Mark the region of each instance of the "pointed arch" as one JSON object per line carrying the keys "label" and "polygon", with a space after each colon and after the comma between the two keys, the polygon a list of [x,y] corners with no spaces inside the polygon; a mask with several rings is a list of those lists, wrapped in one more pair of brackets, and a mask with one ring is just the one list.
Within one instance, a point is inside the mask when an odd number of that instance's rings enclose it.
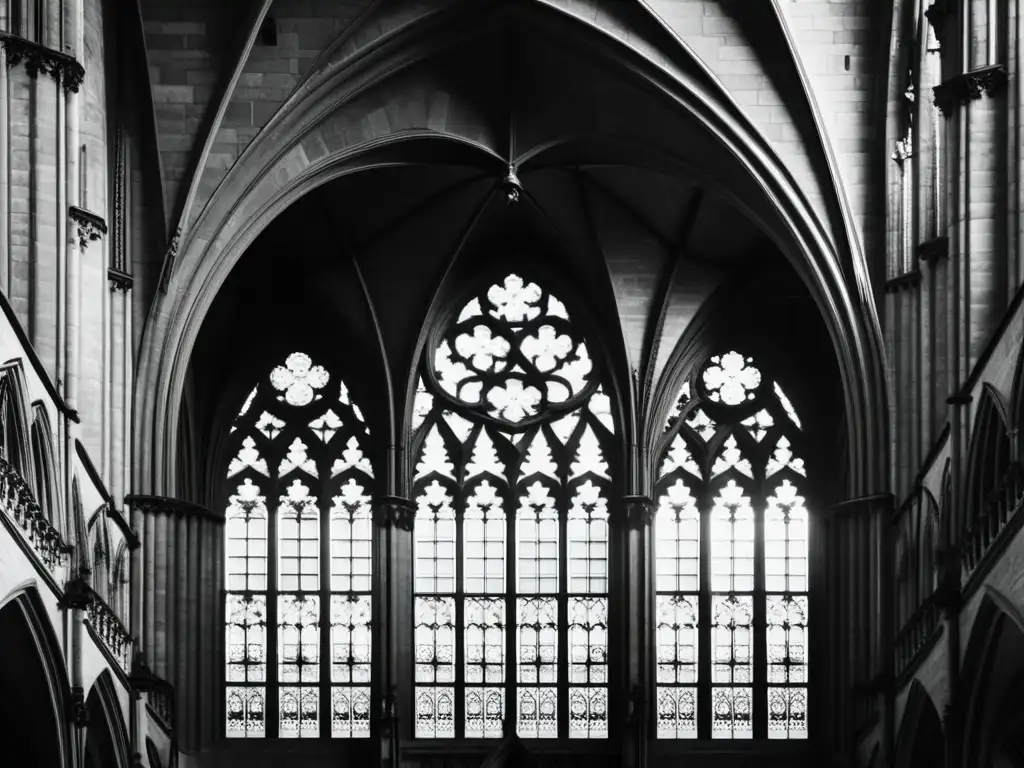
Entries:
{"label": "pointed arch", "polygon": [[918,538],[918,576],[920,587],[919,599],[923,601],[937,588],[937,575],[936,565],[940,546],[940,523],[939,508],[934,496],[928,488],[922,488],[920,493],[921,513],[920,532]]}
{"label": "pointed arch", "polygon": [[88,533],[88,522],[85,518],[84,510],[82,504],[79,478],[76,473],[72,479],[72,495],[70,507],[71,524],[75,534],[74,538],[75,570],[81,574],[88,573],[91,567],[90,539]]}
{"label": "pointed arch", "polygon": [[0,691],[17,691],[17,695],[0,697],[0,713],[7,727],[15,729],[21,736],[19,743],[25,763],[45,768],[70,768],[73,764],[73,739],[68,727],[67,713],[72,699],[62,650],[40,596],[34,586],[26,586],[11,593],[0,602],[0,637],[4,637],[4,658],[0,668]]}
{"label": "pointed arch", "polygon": [[107,768],[130,768],[130,742],[121,707],[110,671],[105,668],[97,678],[90,689],[85,703],[88,716],[85,751],[85,765]]}
{"label": "pointed arch", "polygon": [[54,436],[47,408],[42,402],[36,402],[32,407],[31,439],[30,439],[34,481],[33,490],[37,501],[44,514],[61,535],[67,537],[67,522],[64,516],[59,481],[58,466],[53,442]]}
{"label": "pointed arch", "polygon": [[106,513],[107,506],[104,502],[97,508],[87,522],[87,539],[90,558],[90,567],[92,571],[92,587],[109,606],[109,588],[111,583],[112,567],[112,557],[110,535]]}
{"label": "pointed arch", "polygon": [[20,360],[12,360],[0,366],[0,457],[6,460],[30,486],[34,488],[34,476],[31,458],[30,425],[31,413],[28,397],[28,390]]}
{"label": "pointed arch", "polygon": [[1024,704],[1019,695],[1020,686],[1024,684],[1024,617],[1008,597],[986,584],[965,649],[962,682],[966,705],[964,728],[962,763],[966,768],[982,768],[991,764],[992,758],[1002,749],[1016,747],[1010,740],[1024,723]]}
{"label": "pointed arch", "polygon": [[943,765],[945,758],[945,736],[940,716],[932,698],[921,683],[916,679],[912,681],[904,713],[897,736],[897,744],[892,768],[930,768]]}
{"label": "pointed arch", "polygon": [[125,625],[129,625],[128,617],[130,604],[129,581],[129,549],[126,541],[122,540],[118,546],[117,551],[112,561],[110,581],[110,606]]}
{"label": "pointed arch", "polygon": [[986,514],[992,502],[991,496],[1003,481],[1010,466],[1010,446],[1008,413],[1006,405],[1001,396],[989,383],[983,385],[974,424],[967,464],[967,483],[963,516],[959,526],[962,530],[971,528],[976,520]]}
{"label": "pointed arch", "polygon": [[[217,469],[225,518],[224,553],[226,564],[225,604],[226,663],[221,671],[226,703],[223,735],[228,738],[289,738],[317,739],[368,738],[370,731],[374,590],[374,527],[372,523],[372,497],[379,493],[379,471],[366,451],[371,429],[345,383],[328,362],[294,350],[266,365],[233,420],[226,444],[231,452]],[[330,646],[335,650],[326,656],[306,650]],[[322,699],[320,681],[330,682]]]}
{"label": "pointed arch", "polygon": [[1024,459],[1024,413],[1024,341],[1017,354],[1018,356],[1012,387],[1010,406],[1010,426],[1014,433],[1016,438],[1015,455],[1018,461]]}

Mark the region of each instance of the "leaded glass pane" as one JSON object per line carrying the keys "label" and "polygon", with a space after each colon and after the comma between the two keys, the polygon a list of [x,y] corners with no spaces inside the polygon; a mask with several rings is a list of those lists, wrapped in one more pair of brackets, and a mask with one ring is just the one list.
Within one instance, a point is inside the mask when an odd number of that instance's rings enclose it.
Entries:
{"label": "leaded glass pane", "polygon": [[698,595],[680,596],[659,595],[657,599],[657,679],[659,684],[671,685],[696,683],[698,679]]}
{"label": "leaded glass pane", "polygon": [[752,682],[752,644],[753,598],[749,596],[733,596],[714,596],[712,600],[713,663],[712,682],[717,683],[748,684]]}
{"label": "leaded glass pane", "polygon": [[320,605],[318,596],[304,596],[280,595],[278,601],[279,623],[279,681],[287,683],[314,683],[320,680],[320,642],[319,631]]}
{"label": "leaded glass pane", "polygon": [[267,512],[265,499],[256,486],[247,477],[230,499],[225,524],[227,579],[226,587],[230,591],[262,591],[267,589]]}
{"label": "leaded glass pane", "polygon": [[507,525],[503,507],[503,500],[494,485],[485,479],[475,486],[467,501],[463,517],[464,555],[464,592],[471,594],[502,594],[505,590],[505,542]]}
{"label": "leaded glass pane", "polygon": [[660,495],[655,519],[656,533],[656,587],[659,592],[695,592],[699,587],[700,561],[700,519],[696,501],[686,484],[681,480],[677,480]]}
{"label": "leaded glass pane", "polygon": [[310,494],[310,488],[296,478],[288,487],[287,494],[279,499],[278,515],[279,587],[282,591],[292,591],[313,592],[319,589],[320,526],[316,498]]}
{"label": "leaded glass pane", "polygon": [[415,695],[416,703],[416,711],[415,734],[417,738],[453,738],[455,734],[454,705],[454,687],[417,686]]}
{"label": "leaded glass pane", "polygon": [[315,738],[319,736],[319,689],[311,686],[294,687],[290,686],[285,686],[280,689],[280,737],[285,738]]}
{"label": "leaded glass pane", "polygon": [[550,594],[558,592],[559,529],[558,516],[555,504],[555,496],[547,485],[539,481],[534,481],[521,496],[516,520],[517,526],[517,553],[518,593]]}
{"label": "leaded glass pane", "polygon": [[747,687],[722,687],[714,686],[712,690],[712,737],[718,739],[752,739],[753,733],[751,701],[752,703],[752,690]]}
{"label": "leaded glass pane", "polygon": [[518,598],[517,607],[519,647],[518,672],[519,689],[518,732],[521,737],[552,737],[557,735],[557,721],[555,707],[557,696],[554,686],[558,679],[558,622],[557,599],[546,597]]}
{"label": "leaded glass pane", "polygon": [[603,593],[608,591],[608,550],[609,536],[607,503],[602,488],[588,479],[574,490],[569,510],[567,528],[568,574],[569,579],[568,590],[571,594]]}
{"label": "leaded glass pane", "polygon": [[711,514],[711,554],[712,560],[711,589],[716,592],[748,592],[754,590],[754,539],[755,533],[754,514],[749,497],[744,493],[744,489],[730,479],[725,487],[721,488],[714,501]]}
{"label": "leaded glass pane", "polygon": [[782,687],[768,686],[768,737],[774,739],[807,739],[807,689],[803,687]]}
{"label": "leaded glass pane", "polygon": [[416,521],[414,530],[415,588],[417,593],[455,593],[456,526],[452,495],[445,486],[435,480],[419,492],[416,499],[417,505]]}
{"label": "leaded glass pane", "polygon": [[260,687],[247,687],[227,686],[226,691],[226,737],[231,738],[263,738],[266,732],[265,715],[266,688]]}
{"label": "leaded glass pane", "polygon": [[569,738],[606,738],[608,734],[608,689],[604,687],[570,687],[568,692],[569,702]]}
{"label": "leaded glass pane", "polygon": [[370,738],[370,688],[364,687],[334,686],[332,690],[332,737],[361,738]]}
{"label": "leaded glass pane", "polygon": [[372,570],[372,517],[371,498],[363,486],[351,477],[333,498],[331,513],[331,587],[333,591],[369,592],[371,588]]}
{"label": "leaded glass pane", "polygon": [[446,683],[454,681],[455,647],[455,598],[433,597],[417,597],[415,603],[415,662],[417,683]]}
{"label": "leaded glass pane", "polygon": [[789,683],[804,684],[808,683],[807,672],[807,596],[794,597],[779,595],[768,595],[767,600],[767,642],[768,682],[774,684]]}
{"label": "leaded glass pane", "polygon": [[336,683],[368,684],[370,680],[371,664],[371,595],[349,595],[332,595],[331,600],[331,643],[332,665],[331,680]]}
{"label": "leaded glass pane", "polygon": [[264,683],[266,679],[266,620],[266,597],[262,595],[246,595],[228,594],[226,598],[226,678],[229,682],[246,683]]}
{"label": "leaded glass pane", "polygon": [[807,590],[808,547],[807,512],[803,497],[799,495],[795,486],[786,479],[767,500],[765,515],[765,575],[767,591],[801,593]]}
{"label": "leaded glass pane", "polygon": [[697,712],[697,689],[693,687],[667,687],[659,686],[657,696],[657,738],[676,739],[687,739],[698,738]]}

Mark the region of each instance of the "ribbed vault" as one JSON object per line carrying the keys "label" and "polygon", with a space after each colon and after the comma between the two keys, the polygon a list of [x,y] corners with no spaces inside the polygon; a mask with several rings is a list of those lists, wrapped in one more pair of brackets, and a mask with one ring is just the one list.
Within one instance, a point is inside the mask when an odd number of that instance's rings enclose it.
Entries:
{"label": "ribbed vault", "polygon": [[[300,289],[321,295],[337,327],[366,328],[362,343],[380,372],[376,390],[391,393],[381,415],[388,443],[401,439],[423,329],[460,276],[500,242],[528,252],[594,302],[592,314],[609,351],[627,429],[633,437],[652,431],[700,346],[729,333],[722,306],[735,305],[745,283],[790,265],[825,321],[843,382],[851,442],[851,494],[877,489],[883,458],[879,440],[883,411],[876,323],[840,200],[800,183],[698,59],[643,8],[598,3],[590,17],[543,2],[442,4],[422,15],[377,6],[324,52],[311,74],[231,168],[187,230],[146,328],[137,383],[139,486],[152,492],[195,494],[195,489],[176,489],[177,425],[187,370],[202,323],[238,262],[275,218],[288,221],[294,264],[286,276]],[[831,189],[824,147],[805,145],[817,189]],[[499,184],[512,165],[525,187],[521,202],[509,207]],[[644,462],[635,462],[634,491],[645,490]],[[400,466],[389,481],[394,490],[404,477]],[[308,224],[313,210],[324,224]],[[323,227],[320,237],[302,229]]]}

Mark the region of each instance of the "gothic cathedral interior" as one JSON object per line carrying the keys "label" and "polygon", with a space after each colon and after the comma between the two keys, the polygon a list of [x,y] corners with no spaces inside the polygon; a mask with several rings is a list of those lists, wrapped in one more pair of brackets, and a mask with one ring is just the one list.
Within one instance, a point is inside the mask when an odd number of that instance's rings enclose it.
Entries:
{"label": "gothic cathedral interior", "polygon": [[595,768],[1024,768],[1024,0],[0,0],[0,733],[10,764],[32,768],[568,768],[583,759]]}

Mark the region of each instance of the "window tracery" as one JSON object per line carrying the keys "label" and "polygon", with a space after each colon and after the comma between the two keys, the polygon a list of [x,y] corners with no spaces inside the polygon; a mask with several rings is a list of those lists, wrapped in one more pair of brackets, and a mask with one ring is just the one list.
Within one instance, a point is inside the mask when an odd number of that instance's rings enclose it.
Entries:
{"label": "window tracery", "polygon": [[414,476],[415,736],[426,738],[499,738],[506,718],[522,738],[602,738],[608,735],[608,622],[609,502],[612,486],[608,447],[615,428],[610,401],[602,388],[584,338],[562,302],[539,285],[512,273],[470,299],[428,354],[412,412],[418,450]]}
{"label": "window tracery", "polygon": [[365,452],[368,430],[346,387],[306,354],[294,352],[249,394],[232,427],[233,454],[226,473],[231,491],[226,510],[226,733],[227,737],[357,738],[370,736],[372,521],[373,468]]}
{"label": "window tracery", "polygon": [[723,738],[806,738],[807,692],[807,508],[803,493],[806,471],[798,450],[801,443],[801,421],[777,382],[767,381],[750,357],[730,352],[710,358],[694,381],[684,384],[668,421],[656,487],[655,521],[657,737],[668,739]]}

